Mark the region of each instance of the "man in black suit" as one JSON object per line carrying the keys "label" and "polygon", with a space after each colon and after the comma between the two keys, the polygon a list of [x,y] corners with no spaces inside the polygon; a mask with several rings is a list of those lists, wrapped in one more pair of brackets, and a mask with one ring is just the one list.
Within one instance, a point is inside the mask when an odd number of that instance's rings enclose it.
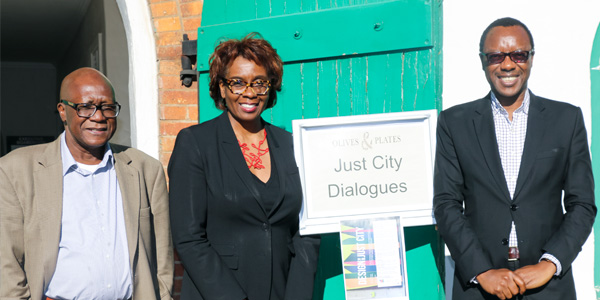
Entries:
{"label": "man in black suit", "polygon": [[495,21],[483,32],[480,43],[480,56],[483,69],[492,92],[482,99],[453,107],[440,113],[438,121],[436,161],[434,179],[434,198],[435,216],[439,230],[449,249],[456,264],[452,299],[576,299],[571,265],[591,231],[596,213],[593,178],[586,132],[580,108],[536,96],[528,90],[527,84],[534,57],[533,37],[524,24],[512,18],[504,18]]}

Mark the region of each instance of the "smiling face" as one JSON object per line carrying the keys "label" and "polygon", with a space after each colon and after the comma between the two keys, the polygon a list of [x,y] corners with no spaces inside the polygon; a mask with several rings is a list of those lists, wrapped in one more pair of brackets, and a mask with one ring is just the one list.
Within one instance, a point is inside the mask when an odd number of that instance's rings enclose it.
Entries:
{"label": "smiling face", "polygon": [[[266,95],[258,96],[251,88],[247,88],[241,95],[233,94],[225,82],[220,82],[220,89],[221,96],[224,100],[231,119],[243,126],[255,126],[260,124],[260,116],[265,109],[267,100],[269,97],[269,91]],[[228,79],[238,79],[248,83],[258,80],[269,80],[265,68],[256,64],[256,63],[239,56],[232,63],[228,69],[225,78]]]}
{"label": "smiling face", "polygon": [[[75,108],[60,103],[57,107],[62,121],[65,125],[65,135],[66,143],[71,153],[76,160],[81,157],[90,154],[97,158],[103,156],[105,145],[113,135],[117,126],[116,118],[108,118],[104,117],[98,108],[94,115],[88,118],[79,117]],[[81,103],[88,103],[96,105],[109,104],[115,103],[114,94],[110,84],[103,75],[92,69],[79,69],[66,77],[61,87],[61,99],[67,100],[76,104]]]}
{"label": "smiling face", "polygon": [[[516,101],[522,101],[527,89],[527,83],[532,65],[533,59],[533,53],[525,63],[515,63],[507,55],[502,62],[498,64],[488,64],[485,56],[481,56],[482,67],[492,90],[501,103],[512,103]],[[507,27],[499,26],[491,29],[486,37],[483,48],[483,53],[500,52],[508,53],[519,50],[526,51],[532,50],[529,37],[524,29],[520,26],[511,26]]]}

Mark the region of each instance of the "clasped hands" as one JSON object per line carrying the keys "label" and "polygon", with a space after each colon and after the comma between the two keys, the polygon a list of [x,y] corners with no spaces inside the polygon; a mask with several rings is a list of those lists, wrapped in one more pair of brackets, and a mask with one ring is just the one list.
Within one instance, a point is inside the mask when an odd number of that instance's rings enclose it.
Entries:
{"label": "clasped hands", "polygon": [[532,289],[540,287],[547,283],[556,272],[556,266],[551,261],[543,260],[536,264],[525,266],[514,271],[514,272],[507,269],[491,269],[478,275],[476,279],[484,290],[489,293],[496,296],[500,299],[510,299],[518,294],[522,294],[528,289]]}

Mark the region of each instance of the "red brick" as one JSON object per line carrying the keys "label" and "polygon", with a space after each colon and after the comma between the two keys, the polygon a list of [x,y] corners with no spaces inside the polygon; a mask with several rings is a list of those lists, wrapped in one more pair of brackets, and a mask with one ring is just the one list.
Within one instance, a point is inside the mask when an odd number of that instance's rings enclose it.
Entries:
{"label": "red brick", "polygon": [[175,277],[178,277],[183,276],[184,272],[184,268],[181,262],[175,262],[174,268],[175,266],[175,273],[174,271]]}
{"label": "red brick", "polygon": [[183,36],[180,32],[176,31],[174,32],[162,32],[158,33],[157,38],[157,42],[156,42],[158,46],[166,46],[177,45],[181,45],[181,41],[183,40]]}
{"label": "red brick", "polygon": [[183,4],[180,5],[181,13],[183,17],[197,16],[201,16],[202,12],[203,5],[202,1],[195,1]]}
{"label": "red brick", "polygon": [[155,27],[157,32],[176,31],[181,29],[181,23],[179,17],[170,17],[166,18],[163,18],[155,19],[154,22]]}
{"label": "red brick", "polygon": [[174,1],[167,1],[169,2],[164,2],[152,4],[150,6],[152,17],[154,18],[177,15],[177,9],[176,2]]}
{"label": "red brick", "polygon": [[196,124],[196,122],[192,122],[172,121],[160,121],[160,135],[163,136],[176,136],[179,132],[180,130]]}
{"label": "red brick", "polygon": [[188,117],[188,113],[187,115],[188,110],[186,106],[174,106],[168,105],[170,106],[162,106],[161,109],[161,120],[186,120]]}
{"label": "red brick", "polygon": [[184,19],[183,22],[183,29],[186,31],[198,30],[196,29],[201,26],[201,17],[194,17],[192,18]]}
{"label": "red brick", "polygon": [[160,60],[166,59],[167,60],[173,60],[180,59],[182,54],[181,44],[177,44],[179,45],[169,46],[159,46],[157,50],[157,58]]}
{"label": "red brick", "polygon": [[[177,292],[181,291],[182,283],[182,278],[175,278],[174,283],[174,291],[178,291]],[[176,299],[178,295],[174,295],[174,300]]]}
{"label": "red brick", "polygon": [[198,104],[198,98],[197,89],[188,89],[184,90],[160,91],[161,104]]}
{"label": "red brick", "polygon": [[159,73],[165,75],[179,75],[179,74],[181,70],[181,61],[179,60],[162,60],[160,61],[159,62]]}
{"label": "red brick", "polygon": [[189,40],[197,40],[198,35],[198,31],[196,28],[195,30],[187,31],[183,32],[189,35],[188,36]]}
{"label": "red brick", "polygon": [[175,143],[175,137],[168,137],[162,136],[161,139],[161,147],[163,151],[172,151]]}
{"label": "red brick", "polygon": [[198,121],[198,115],[199,111],[198,110],[198,106],[196,105],[192,105],[194,106],[188,106],[188,116],[189,120],[196,121]]}
{"label": "red brick", "polygon": [[[160,160],[164,168],[166,169],[168,166],[169,161],[171,156],[171,152],[161,152],[160,156]],[[168,178],[168,174],[166,174],[167,176]],[[168,183],[168,179],[167,177],[167,181]]]}
{"label": "red brick", "polygon": [[184,87],[183,87],[179,76],[173,75],[160,75],[159,78],[159,88],[164,89],[177,89],[186,88]]}

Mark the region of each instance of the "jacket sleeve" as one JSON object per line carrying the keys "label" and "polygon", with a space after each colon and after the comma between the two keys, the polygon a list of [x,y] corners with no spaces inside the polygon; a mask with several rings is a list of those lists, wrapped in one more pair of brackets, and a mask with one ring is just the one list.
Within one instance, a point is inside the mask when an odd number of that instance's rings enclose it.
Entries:
{"label": "jacket sleeve", "polygon": [[293,237],[293,242],[295,253],[291,261],[287,282],[284,299],[305,299],[309,300],[312,299],[315,274],[316,272],[319,253],[320,241],[320,235],[311,235],[301,236],[298,230]]}
{"label": "jacket sleeve", "polygon": [[24,214],[11,180],[0,165],[0,299],[4,300],[23,299],[30,299],[31,296],[24,268]]}
{"label": "jacket sleeve", "polygon": [[[287,280],[284,299],[291,300],[302,299],[311,300],[313,295],[314,279],[318,264],[319,251],[320,245],[320,234],[301,236],[299,230],[299,222],[295,228],[295,233],[292,238],[294,253],[290,263],[290,267]],[[290,139],[289,151],[292,161],[294,151],[292,142]],[[297,178],[298,182],[301,180]]]}
{"label": "jacket sleeve", "polygon": [[493,268],[492,262],[486,255],[480,242],[473,229],[463,213],[464,197],[463,193],[464,183],[463,172],[457,156],[451,131],[446,122],[444,111],[438,116],[436,152],[434,174],[434,213],[439,232],[447,245],[456,264],[456,270],[463,286],[467,286],[472,279],[479,274]]}
{"label": "jacket sleeve", "polygon": [[160,295],[160,299],[165,300],[172,299],[172,294],[174,271],[174,263],[173,246],[169,218],[169,202],[165,176],[162,166],[157,162],[156,174],[154,178],[153,188],[150,200],[153,217],[153,225],[156,244],[157,275]]}
{"label": "jacket sleeve", "polygon": [[594,190],[594,184],[586,131],[581,110],[578,107],[575,118],[575,123],[569,148],[567,168],[564,180],[564,208],[566,212],[559,228],[550,238],[544,246],[543,250],[548,253],[554,256],[560,261],[562,268],[562,275],[569,270],[571,264],[581,250],[592,229],[597,210],[595,205]]}
{"label": "jacket sleeve", "polygon": [[206,234],[208,198],[206,176],[202,156],[196,140],[190,129],[184,129],[178,135],[176,142],[169,164],[168,170],[170,181],[170,205],[171,221],[174,243],[179,256],[188,275],[204,299],[209,300],[225,299],[230,300],[244,299],[246,295],[229,268],[224,264],[216,251],[212,248]]}

